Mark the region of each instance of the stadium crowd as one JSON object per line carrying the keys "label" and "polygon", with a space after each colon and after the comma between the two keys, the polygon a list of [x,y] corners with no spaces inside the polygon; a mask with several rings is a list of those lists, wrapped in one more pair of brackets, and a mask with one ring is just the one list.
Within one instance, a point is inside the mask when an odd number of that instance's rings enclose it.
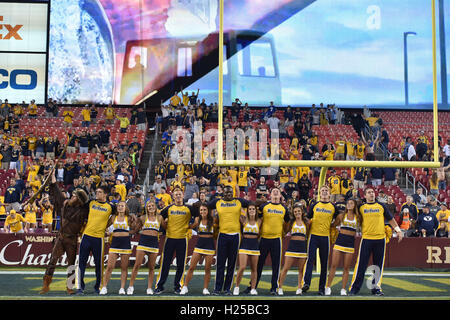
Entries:
{"label": "stadium crowd", "polygon": [[[188,275],[190,279],[200,257],[214,255],[213,233],[217,238],[217,272],[224,277],[216,277],[214,294],[239,294],[239,284],[231,291],[230,265],[236,265],[237,254],[230,254],[228,240],[222,238],[235,234],[236,222],[221,216],[235,213],[216,204],[225,202],[246,210],[245,218],[239,218],[244,241],[239,250],[239,263],[246,267],[246,256],[259,256],[251,262],[252,280],[245,292],[255,294],[265,259],[269,253],[272,259],[272,294],[283,295],[281,283],[277,288],[277,273],[285,276],[295,259],[300,259],[298,295],[308,291],[312,264],[306,257],[317,247],[321,253],[329,251],[323,242],[324,231],[335,243],[333,254],[354,254],[354,235],[366,232],[356,207],[365,206],[385,213],[381,237],[389,240],[392,235],[402,237],[449,237],[450,212],[447,201],[438,201],[437,196],[448,192],[449,178],[450,141],[439,148],[441,168],[428,171],[430,190],[418,184],[414,195],[404,195],[399,186],[401,170],[393,168],[330,168],[327,173],[326,188],[317,189],[321,167],[219,167],[215,165],[216,152],[200,140],[202,148],[195,149],[199,130],[202,134],[217,127],[218,106],[199,99],[198,92],[176,94],[161,109],[155,128],[161,138],[162,157],[154,167],[154,180],[145,182],[150,186],[147,194],[136,182],[147,126],[141,107],[121,110],[110,105],[99,109],[94,105],[77,108],[60,108],[51,100],[41,109],[33,103],[11,106],[6,99],[0,106],[2,197],[0,212],[2,230],[11,233],[57,231],[60,227],[55,210],[55,184],[71,199],[82,206],[91,201],[96,204],[88,209],[96,215],[103,210],[111,214],[110,218],[87,219],[81,245],[83,278],[86,260],[91,249],[94,255],[97,278],[95,292],[107,295],[107,283],[119,255],[126,255],[121,261],[122,274],[120,294],[134,294],[133,284],[125,292],[131,233],[142,233],[138,248],[140,260],[145,253],[150,256],[148,294],[162,294],[173,254],[185,256],[187,243],[184,239],[193,233],[199,236]],[[399,145],[392,145],[382,119],[365,107],[358,112],[344,112],[332,104],[313,106],[309,108],[276,107],[273,103],[261,108],[250,107],[236,98],[232,105],[224,108],[224,129],[251,129],[258,139],[268,136],[267,156],[287,160],[376,160],[380,152],[385,152],[391,161],[404,161],[434,159],[432,144],[422,133],[415,145],[409,136]],[[92,240],[112,236],[106,281],[102,284],[97,270],[101,265]],[[156,256],[159,250],[157,233],[166,234],[165,255],[154,292],[152,288]],[[322,266],[318,294],[331,295],[330,285],[337,265],[332,266],[329,281],[325,284],[328,258],[320,253]],[[273,241],[287,234],[291,235],[286,262],[281,271],[281,249]],[[251,158],[253,136],[241,141],[233,136],[233,152],[242,141],[245,160]],[[185,267],[178,263],[174,286],[176,294],[187,294],[189,288],[178,281]],[[283,230],[278,230],[281,220],[267,216],[267,223],[260,220],[273,210],[283,212]],[[48,292],[54,266],[49,264],[41,293]],[[211,261],[208,257],[203,294],[209,294],[208,286]],[[33,125],[35,121],[50,125],[59,122],[52,131]],[[351,295],[359,292],[359,285],[353,281]],[[315,221],[325,220],[328,227],[324,230]],[[331,209],[333,220],[320,214]],[[309,231],[313,236],[306,249],[306,235]],[[347,295],[345,279],[340,295]],[[372,294],[383,295],[380,288],[374,288]],[[428,146],[424,151],[417,146],[422,142]],[[344,276],[348,274],[349,266],[344,265]],[[84,294],[84,282],[77,292]],[[136,275],[138,266],[134,267],[132,280]],[[46,177],[51,177],[51,185],[46,184]],[[191,217],[191,221],[180,221],[185,217]],[[184,135],[177,135],[180,127]]]}
{"label": "stadium crowd", "polygon": [[[272,186],[280,186],[283,191],[283,201],[291,207],[301,199],[309,203],[317,197],[317,185],[321,167],[284,167],[267,169],[254,167],[218,167],[214,165],[215,152],[208,153],[204,144],[200,155],[192,153],[191,159],[182,163],[174,163],[173,156],[177,141],[172,141],[172,134],[182,127],[192,135],[192,151],[194,140],[194,129],[200,127],[203,133],[208,129],[217,127],[218,105],[199,98],[199,91],[190,94],[182,91],[176,93],[161,110],[156,122],[161,139],[162,158],[154,167],[155,179],[151,182],[148,194],[144,195],[140,185],[135,184],[144,140],[135,135],[128,141],[129,134],[123,139],[111,140],[111,130],[117,130],[117,124],[121,133],[145,131],[147,126],[144,109],[135,106],[122,117],[112,105],[102,108],[89,104],[81,108],[62,108],[51,99],[41,108],[33,102],[12,105],[6,100],[0,104],[0,118],[1,138],[0,143],[1,173],[5,179],[0,186],[3,204],[0,208],[0,221],[4,223],[11,208],[24,216],[23,230],[40,228],[56,229],[58,217],[53,214],[52,222],[44,221],[45,208],[41,204],[47,196],[45,191],[33,205],[21,208],[21,204],[37,192],[58,157],[64,152],[55,169],[57,179],[69,196],[76,187],[82,187],[94,198],[95,186],[107,185],[112,189],[108,199],[114,202],[121,200],[129,201],[132,214],[142,213],[146,200],[153,199],[160,210],[172,202],[172,189],[178,186],[183,188],[185,201],[189,204],[217,197],[226,185],[232,185],[235,196],[253,200],[267,200]],[[409,136],[397,144],[389,143],[389,134],[381,117],[364,106],[360,111],[344,112],[333,104],[314,104],[309,108],[275,107],[272,102],[266,107],[255,108],[237,99],[231,105],[224,107],[224,128],[254,129],[258,135],[264,128],[268,133],[277,131],[280,142],[278,148],[268,147],[268,157],[274,152],[280,160],[375,160],[375,151],[383,150],[390,161],[433,160],[433,140],[420,131],[415,139]],[[338,203],[352,198],[363,199],[362,192],[369,184],[379,191],[378,200],[388,205],[407,236],[422,235],[423,214],[429,211],[437,218],[432,227],[427,225],[427,236],[437,234],[440,227],[448,229],[448,198],[437,199],[440,193],[448,194],[450,182],[450,141],[443,145],[439,139],[441,169],[426,171],[428,191],[421,184],[416,193],[422,192],[421,196],[405,196],[398,187],[398,179],[403,170],[392,168],[356,168],[328,170],[327,183],[331,187],[332,201]],[[30,131],[22,125],[42,119],[61,119],[59,138],[49,133],[42,135],[39,126]],[[248,137],[244,143],[245,159],[249,159],[250,143]]]}
{"label": "stadium crowd", "polygon": [[[130,200],[130,206],[136,214],[144,204],[144,196],[140,185],[135,185],[147,128],[147,116],[145,111],[140,107],[120,108],[111,105],[107,106],[86,105],[82,107],[64,107],[51,99],[44,105],[38,107],[33,99],[29,104],[24,103],[11,105],[6,98],[0,105],[0,159],[1,163],[0,176],[0,222],[4,230],[11,232],[35,232],[45,230],[59,229],[59,218],[52,210],[51,204],[48,200],[48,185],[43,186],[45,179],[54,167],[58,183],[68,196],[77,188],[82,187],[92,199],[97,186],[107,185],[111,191],[108,200],[115,202],[119,200]],[[22,207],[38,191],[37,201]]]}

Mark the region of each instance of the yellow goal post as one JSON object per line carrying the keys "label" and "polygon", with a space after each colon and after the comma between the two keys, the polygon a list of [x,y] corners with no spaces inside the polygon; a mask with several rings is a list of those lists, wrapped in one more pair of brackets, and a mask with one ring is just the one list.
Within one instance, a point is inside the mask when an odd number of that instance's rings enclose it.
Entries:
{"label": "yellow goal post", "polygon": [[435,0],[431,0],[432,10],[432,45],[433,67],[433,111],[434,161],[359,161],[337,160],[332,161],[324,160],[227,160],[223,159],[223,60],[224,56],[223,52],[224,31],[223,27],[224,13],[224,0],[219,0],[219,13],[220,17],[219,22],[219,72],[218,103],[218,124],[217,149],[216,166],[243,166],[266,167],[274,166],[293,167],[320,167],[322,168],[319,180],[319,188],[322,186],[325,180],[327,169],[331,167],[343,167],[347,168],[356,167],[375,167],[384,168],[388,167],[401,168],[440,168],[439,158],[438,135],[438,114],[437,93],[436,48],[436,19]]}

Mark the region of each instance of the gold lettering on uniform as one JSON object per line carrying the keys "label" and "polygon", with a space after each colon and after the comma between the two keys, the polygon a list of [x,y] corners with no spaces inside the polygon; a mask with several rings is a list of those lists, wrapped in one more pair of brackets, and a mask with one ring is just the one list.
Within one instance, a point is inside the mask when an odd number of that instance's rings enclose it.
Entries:
{"label": "gold lettering on uniform", "polygon": [[442,261],[439,257],[441,254],[441,248],[439,247],[431,246],[427,246],[428,254],[428,258],[426,262],[429,263],[442,263]]}
{"label": "gold lettering on uniform", "polygon": [[445,258],[446,256],[444,263],[448,263],[446,264],[450,263],[450,247],[444,247],[445,253]]}

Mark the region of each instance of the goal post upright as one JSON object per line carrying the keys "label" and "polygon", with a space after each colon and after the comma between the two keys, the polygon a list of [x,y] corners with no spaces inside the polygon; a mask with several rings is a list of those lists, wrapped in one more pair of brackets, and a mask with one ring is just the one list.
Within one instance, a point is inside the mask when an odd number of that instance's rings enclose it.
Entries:
{"label": "goal post upright", "polygon": [[[215,164],[218,166],[244,166],[267,167],[275,167],[279,166],[288,167],[320,167],[325,168],[334,167],[351,168],[362,167],[373,168],[371,167],[385,168],[389,167],[394,168],[440,168],[439,158],[438,135],[438,114],[437,91],[436,43],[436,25],[435,1],[431,0],[432,22],[432,39],[433,73],[433,141],[434,158],[433,161],[375,161],[323,160],[224,160],[223,151],[223,57],[223,40],[224,0],[219,0],[219,61],[218,116],[218,136],[217,155]],[[323,183],[325,179],[319,179],[319,188]]]}

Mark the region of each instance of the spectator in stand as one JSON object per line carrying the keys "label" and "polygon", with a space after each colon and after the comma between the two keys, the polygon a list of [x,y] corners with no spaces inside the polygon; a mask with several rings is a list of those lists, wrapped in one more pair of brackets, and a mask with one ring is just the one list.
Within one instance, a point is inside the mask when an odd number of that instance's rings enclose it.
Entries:
{"label": "spectator in stand", "polygon": [[341,178],[337,173],[335,169],[331,170],[331,176],[327,179],[328,185],[330,189],[330,195],[331,193],[330,200],[331,202],[335,202],[337,198],[341,193]]}
{"label": "spectator in stand", "polygon": [[154,183],[153,184],[151,190],[152,190],[156,193],[154,194],[160,194],[161,192],[161,188],[164,187],[167,189],[167,187],[166,182],[162,180],[162,176],[161,175],[157,175],[157,176]]}
{"label": "spectator in stand", "polygon": [[368,168],[360,167],[359,167],[355,169],[354,179],[353,180],[353,184],[356,189],[364,189],[367,182],[368,176]]}
{"label": "spectator in stand", "polygon": [[382,184],[386,186],[392,186],[397,185],[397,182],[399,173],[398,169],[392,168],[384,168],[382,169],[383,177],[383,182]]}
{"label": "spectator in stand", "polygon": [[416,193],[412,195],[414,203],[415,203],[420,213],[421,210],[426,206],[427,202],[427,198],[424,194],[423,192],[423,188],[419,187],[416,188]]}
{"label": "spectator in stand", "polygon": [[98,133],[100,137],[100,145],[98,146],[108,146],[110,142],[110,138],[111,136],[110,132],[106,127],[104,124],[102,128]]}
{"label": "spectator in stand", "polygon": [[379,186],[382,184],[383,174],[383,170],[384,169],[375,167],[370,169],[370,180],[372,185],[375,186]]}
{"label": "spectator in stand", "polygon": [[72,125],[74,114],[72,110],[68,109],[67,109],[63,111],[64,122],[64,126],[67,127],[72,127]]}
{"label": "spectator in stand", "polygon": [[19,180],[17,176],[12,178],[11,177],[9,185],[5,192],[4,197],[4,203],[6,206],[6,211],[14,210],[19,211],[20,209],[20,203],[22,199],[22,196],[25,185],[24,181],[20,179]]}
{"label": "spectator in stand", "polygon": [[440,210],[440,206],[438,205],[436,197],[432,195],[428,195],[427,197],[428,199],[427,204],[426,206],[430,209],[430,213],[434,215],[436,215],[439,210]]}
{"label": "spectator in stand", "polygon": [[416,160],[419,161],[425,161],[424,157],[427,155],[428,147],[426,143],[422,140],[419,138],[417,139],[416,150]]}
{"label": "spectator in stand", "polygon": [[147,114],[143,107],[139,107],[137,111],[136,119],[137,121],[137,130],[139,130],[143,131],[146,129],[147,125]]}
{"label": "spectator in stand", "polygon": [[170,99],[170,104],[171,106],[176,108],[177,107],[181,104],[182,100],[181,99],[178,95],[178,93],[176,90],[174,94]]}
{"label": "spectator in stand", "polygon": [[392,196],[388,195],[387,198],[387,203],[384,204],[389,211],[390,212],[391,212],[394,217],[398,216],[398,211],[397,213],[396,205]]}
{"label": "spectator in stand", "polygon": [[438,229],[436,230],[435,237],[442,237],[449,238],[450,236],[448,225],[444,222],[441,222]]}
{"label": "spectator in stand", "polygon": [[55,159],[56,150],[57,146],[57,143],[52,136],[50,136],[45,143],[45,154],[46,158],[51,159]]}
{"label": "spectator in stand", "polygon": [[402,161],[402,157],[401,153],[399,153],[397,148],[395,147],[393,147],[392,151],[389,155],[389,160],[392,161]]}
{"label": "spectator in stand", "polygon": [[377,199],[377,201],[385,205],[386,203],[387,205],[388,199],[388,195],[382,190],[380,190],[378,195],[376,199]]}
{"label": "spectator in stand", "polygon": [[450,216],[450,211],[448,208],[448,204],[444,202],[441,202],[440,206],[441,208],[442,209],[437,212],[436,216],[439,221],[440,225],[441,223],[445,223],[447,226],[447,230],[449,230],[450,224],[450,220],[449,222]]}
{"label": "spectator in stand", "polygon": [[346,156],[345,157],[346,151],[345,153],[346,144],[346,140],[345,136],[341,134],[337,140],[335,142],[336,149],[335,151],[334,160],[345,160]]}
{"label": "spectator in stand", "polygon": [[31,118],[37,118],[38,112],[38,108],[36,104],[34,98],[30,103],[28,107],[28,116]]}
{"label": "spectator in stand", "polygon": [[389,150],[389,135],[385,127],[384,126],[380,126],[381,131],[380,142],[381,144],[385,146],[386,150]]}
{"label": "spectator in stand", "polygon": [[422,211],[419,215],[416,226],[416,234],[421,235],[419,236],[426,237],[435,236],[436,230],[438,229],[439,225],[439,221],[438,221],[436,216],[430,213],[430,210],[428,206],[425,206]]}
{"label": "spectator in stand", "polygon": [[110,125],[114,124],[114,120],[115,112],[113,107],[112,104],[109,104],[104,110],[105,119],[105,123],[108,125]]}
{"label": "spectator in stand", "polygon": [[[357,145],[355,147],[355,154],[356,160],[361,160],[365,159],[366,151],[366,146],[362,138],[359,138],[358,141]],[[362,133],[361,136],[363,136]]]}
{"label": "spectator in stand", "polygon": [[437,170],[433,168],[432,171],[430,178],[429,177],[430,194],[437,196],[439,195],[439,183],[438,179]]}
{"label": "spectator in stand", "polygon": [[412,219],[412,220],[416,221],[417,220],[419,211],[416,204],[414,203],[413,198],[413,197],[409,195],[407,196],[406,197],[406,202],[402,204],[401,209],[401,211],[402,213],[404,208],[408,208],[408,212]]}
{"label": "spectator in stand", "polygon": [[82,110],[81,113],[83,119],[82,122],[82,127],[88,127],[90,126],[91,118],[91,112],[88,104],[86,104]]}
{"label": "spectator in stand", "polygon": [[126,133],[128,128],[130,124],[130,122],[127,116],[119,117],[121,116],[116,115],[116,117],[120,122],[120,132],[122,133]]}
{"label": "spectator in stand", "polygon": [[98,112],[95,104],[92,104],[90,108],[90,116],[91,122],[95,124],[98,121],[96,121],[98,114]]}
{"label": "spectator in stand", "polygon": [[357,132],[358,136],[361,136],[361,133],[364,126],[364,120],[361,114],[356,112],[354,113],[353,113],[350,119],[352,125],[355,131]]}
{"label": "spectator in stand", "polygon": [[266,182],[266,180],[264,176],[261,176],[258,184],[256,187],[256,198],[259,199],[265,199],[267,200],[269,193],[268,188]]}
{"label": "spectator in stand", "polygon": [[300,179],[298,181],[298,188],[300,199],[308,200],[309,198],[310,191],[312,187],[312,183],[308,178],[307,174],[304,173]]}
{"label": "spectator in stand", "polygon": [[24,233],[24,229],[23,224],[26,222],[22,215],[18,214],[15,209],[11,209],[8,214],[5,221],[4,226],[5,229],[7,233]]}
{"label": "spectator in stand", "polygon": [[89,153],[89,145],[90,135],[85,131],[83,131],[81,135],[81,136],[78,137],[79,153]]}

